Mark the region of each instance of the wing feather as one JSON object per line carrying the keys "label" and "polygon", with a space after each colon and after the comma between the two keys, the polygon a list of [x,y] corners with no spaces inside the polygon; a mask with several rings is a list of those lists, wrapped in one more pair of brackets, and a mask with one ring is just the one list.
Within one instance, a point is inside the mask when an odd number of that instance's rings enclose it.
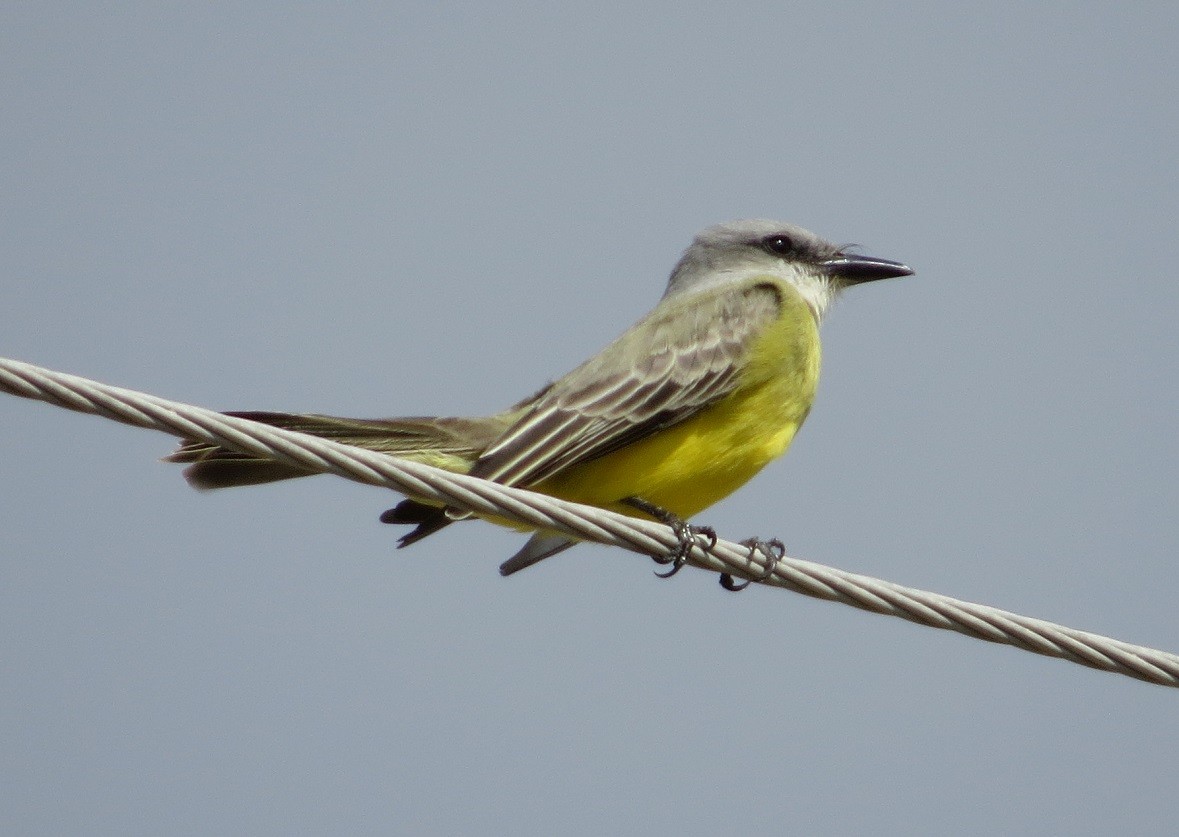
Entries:
{"label": "wing feather", "polygon": [[759,283],[730,289],[708,296],[662,305],[592,359],[541,391],[527,404],[529,408],[504,434],[487,448],[472,469],[471,474],[511,485],[532,485],[568,467],[606,454],[687,419],[732,392],[751,340],[779,315],[780,293],[773,284]]}

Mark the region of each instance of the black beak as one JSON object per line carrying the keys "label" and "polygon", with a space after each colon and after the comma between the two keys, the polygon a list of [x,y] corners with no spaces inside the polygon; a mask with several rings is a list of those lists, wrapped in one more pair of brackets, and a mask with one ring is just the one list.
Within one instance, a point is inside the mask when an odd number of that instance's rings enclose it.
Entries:
{"label": "black beak", "polygon": [[827,274],[848,284],[857,284],[866,282],[912,275],[914,271],[902,263],[890,260],[859,255],[842,255],[819,263]]}

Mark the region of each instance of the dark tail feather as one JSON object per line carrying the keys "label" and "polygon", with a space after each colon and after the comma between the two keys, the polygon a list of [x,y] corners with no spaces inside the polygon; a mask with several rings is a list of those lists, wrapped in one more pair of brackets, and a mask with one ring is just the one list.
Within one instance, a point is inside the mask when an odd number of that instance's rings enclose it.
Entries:
{"label": "dark tail feather", "polygon": [[218,459],[196,463],[185,469],[184,476],[189,485],[198,490],[207,490],[239,486],[255,485],[311,475],[317,473],[271,461],[240,459],[242,460]]}
{"label": "dark tail feather", "polygon": [[403,548],[431,534],[452,523],[454,519],[448,516],[444,508],[407,498],[381,514],[379,519],[382,523],[393,524],[416,524],[415,529],[399,538],[397,548]]}
{"label": "dark tail feather", "polygon": [[519,551],[500,566],[500,575],[507,576],[527,568],[574,545],[578,542],[560,534],[536,532]]}
{"label": "dark tail feather", "polygon": [[[473,462],[500,430],[494,420],[450,418],[352,419],[318,415],[252,411],[225,414],[289,430],[302,432],[367,449],[415,458],[424,453]],[[260,484],[312,475],[316,472],[228,450],[204,441],[183,439],[178,449],[164,461],[192,464],[183,473],[190,485],[201,490]]]}
{"label": "dark tail feather", "polygon": [[[182,439],[179,448],[163,461],[193,464],[183,472],[186,480],[192,487],[201,490],[261,484],[311,475],[315,472],[229,450],[200,440]],[[276,412],[240,411],[225,413],[231,416],[248,419],[280,428],[310,432],[308,417]]]}

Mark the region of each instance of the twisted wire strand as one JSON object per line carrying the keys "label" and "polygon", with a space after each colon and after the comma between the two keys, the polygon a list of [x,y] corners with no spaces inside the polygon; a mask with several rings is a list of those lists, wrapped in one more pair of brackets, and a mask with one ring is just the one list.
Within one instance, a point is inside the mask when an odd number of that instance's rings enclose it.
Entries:
{"label": "twisted wire strand", "polygon": [[[199,440],[317,472],[324,472],[485,515],[491,515],[652,556],[664,556],[679,543],[669,526],[574,503],[303,434],[0,357],[0,390],[125,423]],[[1179,687],[1179,655],[1115,640],[1111,638],[791,557],[779,559],[768,578],[760,579],[769,559],[741,544],[720,540],[708,551],[696,546],[687,560],[694,566],[907,620],[1162,685]]]}

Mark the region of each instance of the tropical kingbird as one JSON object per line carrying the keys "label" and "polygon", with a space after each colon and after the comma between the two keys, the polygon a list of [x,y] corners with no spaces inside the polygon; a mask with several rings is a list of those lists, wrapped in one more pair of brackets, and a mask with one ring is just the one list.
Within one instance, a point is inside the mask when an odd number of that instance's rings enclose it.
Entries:
{"label": "tropical kingbird", "polygon": [[[788,223],[746,219],[701,231],[675,267],[659,304],[625,333],[574,370],[501,413],[480,418],[434,417],[355,419],[309,414],[234,412],[236,416],[634,516],[650,515],[674,525],[727,496],[785,451],[813,405],[820,369],[819,323],[834,298],[849,285],[913,274],[903,263],[861,255]],[[167,460],[192,464],[184,473],[190,485],[202,489],[264,483],[313,473],[195,440],[185,440]],[[398,544],[405,546],[469,514],[410,497],[381,516],[384,522],[417,524]],[[566,535],[542,530],[500,568],[505,576],[576,544]]]}

